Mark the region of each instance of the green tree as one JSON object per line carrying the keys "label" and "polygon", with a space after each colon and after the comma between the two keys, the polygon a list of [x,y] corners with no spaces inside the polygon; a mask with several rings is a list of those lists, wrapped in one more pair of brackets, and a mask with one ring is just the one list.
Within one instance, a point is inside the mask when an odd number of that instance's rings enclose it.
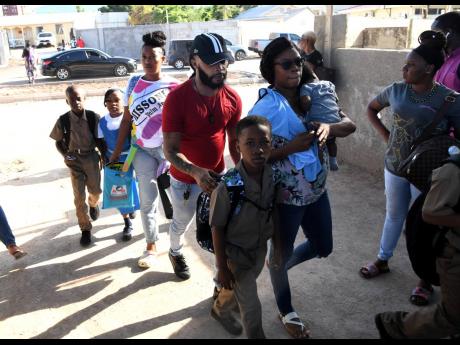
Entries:
{"label": "green tree", "polygon": [[83,7],[78,5],[76,5],[76,10],[78,13],[83,12],[85,11]]}
{"label": "green tree", "polygon": [[130,13],[129,20],[130,24],[134,25],[138,25],[149,24],[153,22],[152,15],[152,7],[154,6],[148,5],[133,5]]}
{"label": "green tree", "polygon": [[112,12],[131,12],[133,5],[108,5],[101,7],[97,10],[103,13]]}

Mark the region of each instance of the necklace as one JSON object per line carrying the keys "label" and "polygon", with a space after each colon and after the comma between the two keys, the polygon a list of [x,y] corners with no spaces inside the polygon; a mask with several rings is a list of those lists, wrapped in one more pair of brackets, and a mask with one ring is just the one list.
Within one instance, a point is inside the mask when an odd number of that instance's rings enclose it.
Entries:
{"label": "necklace", "polygon": [[410,101],[414,103],[424,103],[427,101],[436,93],[438,84],[436,83],[434,83],[430,91],[425,97],[421,98],[419,98],[417,97],[415,92],[412,87],[412,84],[409,84],[409,91],[410,89],[409,97]]}
{"label": "necklace", "polygon": [[205,107],[207,110],[209,115],[208,116],[208,120],[211,125],[214,124],[215,120],[215,117],[212,111],[209,109],[207,104],[199,92],[198,88],[197,87],[195,79],[193,79],[193,82],[197,93],[201,101],[205,106]]}

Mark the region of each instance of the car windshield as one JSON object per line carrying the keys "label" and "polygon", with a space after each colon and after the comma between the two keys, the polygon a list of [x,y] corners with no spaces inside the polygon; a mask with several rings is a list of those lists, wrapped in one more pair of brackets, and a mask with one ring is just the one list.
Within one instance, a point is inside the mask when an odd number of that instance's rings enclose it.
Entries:
{"label": "car windshield", "polygon": [[39,37],[50,37],[53,35],[50,33],[41,33],[40,32]]}

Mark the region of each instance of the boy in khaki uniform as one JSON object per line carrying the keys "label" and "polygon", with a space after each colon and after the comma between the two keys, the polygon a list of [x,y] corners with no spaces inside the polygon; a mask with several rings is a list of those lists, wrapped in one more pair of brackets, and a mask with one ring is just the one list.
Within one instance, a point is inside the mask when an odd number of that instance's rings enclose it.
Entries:
{"label": "boy in khaki uniform", "polygon": [[[92,111],[84,109],[85,91],[79,87],[71,85],[66,90],[66,101],[72,110],[62,116],[68,116],[70,123],[70,128],[69,143],[66,142],[65,130],[60,118],[59,118],[49,136],[56,141],[56,147],[58,151],[64,158],[64,163],[69,167],[74,197],[74,202],[76,209],[76,214],[82,233],[80,241],[81,245],[86,246],[91,243],[91,233],[92,225],[88,216],[88,207],[86,203],[86,195],[85,188],[87,188],[89,193],[88,202],[90,209],[90,216],[95,221],[99,216],[99,210],[98,203],[100,195],[102,192],[100,185],[101,178],[100,171],[100,157],[95,149],[96,145],[103,154],[105,149],[102,141],[94,139],[97,137],[97,129],[100,116]],[[94,124],[94,128],[89,128],[90,124]]]}
{"label": "boy in khaki uniform", "polygon": [[[271,125],[265,118],[257,116],[248,116],[238,122],[236,127],[237,147],[242,156],[235,168],[239,174],[238,180],[244,182],[244,201],[240,201],[233,214],[230,215],[231,206],[226,186],[233,181],[223,180],[211,194],[209,223],[211,224],[217,271],[216,280],[222,286],[211,310],[211,316],[221,323],[226,330],[235,335],[241,334],[242,330],[241,324],[231,315],[231,310],[238,304],[244,328],[248,338],[265,338],[262,326],[262,317],[261,306],[257,293],[256,280],[263,268],[267,251],[267,240],[274,235],[274,223],[272,213],[275,191],[271,166],[266,163],[271,151]],[[226,228],[229,215],[231,218]]]}
{"label": "boy in khaki uniform", "polygon": [[[447,163],[437,169],[433,170],[431,186],[424,203],[422,211],[423,218],[426,222],[451,228],[446,234],[446,242],[440,256],[436,259],[436,269],[440,278],[441,300],[438,304],[420,309],[411,313],[400,311],[380,313],[376,315],[376,324],[382,339],[429,338],[441,338],[460,335],[460,214],[457,208],[460,200],[460,169],[455,163]],[[460,161],[460,155],[456,154],[451,158]]]}

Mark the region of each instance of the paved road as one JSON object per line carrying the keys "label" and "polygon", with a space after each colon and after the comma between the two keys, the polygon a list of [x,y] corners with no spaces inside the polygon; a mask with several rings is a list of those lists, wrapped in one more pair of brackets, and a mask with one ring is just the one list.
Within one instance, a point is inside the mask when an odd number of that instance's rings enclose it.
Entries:
{"label": "paved road", "polygon": [[[137,269],[136,262],[145,245],[139,216],[134,221],[135,232],[132,241],[125,243],[120,240],[122,225],[121,217],[113,210],[102,210],[100,219],[94,223],[94,245],[84,249],[79,246],[79,231],[75,216],[68,173],[48,134],[58,115],[67,110],[66,103],[62,100],[0,104],[0,202],[9,218],[18,240],[30,254],[16,262],[4,251],[0,252],[0,338],[183,338],[234,339],[209,314],[212,289],[212,256],[199,248],[195,241],[193,227],[185,236],[185,254],[191,266],[192,278],[182,282],[173,274],[167,255],[169,239],[167,234],[169,221],[160,217],[159,264],[157,268],[145,271]],[[417,308],[408,302],[408,296],[416,281],[408,260],[403,239],[399,243],[391,263],[391,273],[369,281],[360,278],[357,272],[360,266],[373,259],[376,254],[384,213],[385,203],[381,176],[372,176],[350,166],[341,165],[339,172],[329,174],[328,183],[333,213],[334,239],[334,253],[326,259],[316,259],[293,268],[290,272],[293,302],[298,314],[309,324],[314,338],[378,338],[373,322],[373,314],[387,310],[413,310]],[[268,338],[288,339],[278,319],[268,272],[265,268],[258,280],[259,294],[263,308],[263,324]],[[244,114],[255,100],[259,85],[234,87],[243,98]],[[86,107],[102,112],[102,97],[90,97]],[[297,241],[303,240],[299,232]],[[440,299],[437,288],[436,300]]]}
{"label": "paved road", "polygon": [[[22,61],[20,58],[19,50],[13,50],[13,64],[9,66],[0,67],[0,87],[24,85],[28,84],[28,81]],[[229,66],[229,72],[236,71],[247,72],[251,74],[258,75],[261,73],[259,71],[260,57],[252,56],[247,59],[241,61],[237,61]],[[187,67],[181,70],[177,70],[165,63],[162,68],[163,73],[173,76],[186,73],[191,74],[191,68]],[[40,75],[40,64],[38,67],[38,75],[36,79],[36,83],[37,85],[49,83],[57,83],[61,82],[57,78]],[[39,58],[48,55],[53,52],[57,51],[53,48],[45,48],[37,50]],[[89,77],[83,77],[76,79],[80,82],[87,80],[92,80],[95,78]],[[142,65],[138,63],[137,73],[142,73]]]}

